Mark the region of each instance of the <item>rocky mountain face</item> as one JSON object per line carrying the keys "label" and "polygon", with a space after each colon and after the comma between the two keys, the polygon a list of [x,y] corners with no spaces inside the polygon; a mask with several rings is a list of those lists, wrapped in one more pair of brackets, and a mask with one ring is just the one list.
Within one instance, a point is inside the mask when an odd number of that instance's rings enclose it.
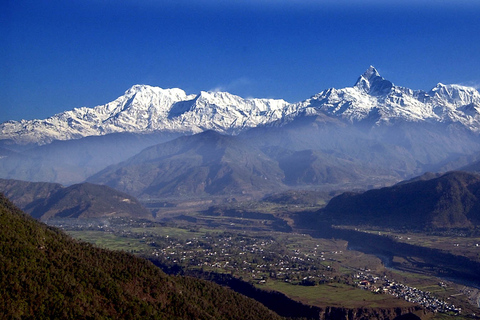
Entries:
{"label": "rocky mountain face", "polygon": [[35,218],[42,220],[47,220],[50,218],[87,218],[110,217],[129,217],[150,219],[153,218],[151,213],[140,204],[134,197],[102,185],[96,185],[88,183],[77,184],[68,187],[64,187],[60,184],[40,182],[32,182],[13,180],[0,179],[0,192],[13,201],[16,205]]}
{"label": "rocky mountain face", "polygon": [[181,196],[194,195],[219,194],[226,195],[257,191],[272,188],[277,188],[283,178],[282,173],[277,164],[258,150],[248,148],[244,143],[235,137],[221,135],[213,131],[208,131],[197,135],[184,137],[148,148],[124,162],[109,167],[88,179],[91,183],[103,183],[117,189],[139,197]]}
{"label": "rocky mountain face", "polygon": [[323,113],[352,122],[368,122],[375,125],[390,124],[400,121],[415,122],[437,122],[458,125],[473,132],[480,132],[480,94],[476,89],[458,85],[447,85],[439,84],[431,90],[427,92],[397,86],[381,77],[374,67],[370,67],[357,81],[354,86],[341,89],[327,89],[302,102],[290,103],[280,99],[245,99],[226,92],[201,92],[195,95],[189,95],[180,89],[165,89],[143,85],[136,85],[126,91],[124,95],[109,103],[92,108],[83,107],[64,112],[43,120],[8,121],[0,125],[0,140],[6,140],[24,144],[32,143],[45,144],[55,140],[66,140],[123,132],[141,133],[158,131],[192,133],[210,130],[226,133],[237,133],[249,128],[276,123],[276,126],[300,116]]}
{"label": "rocky mountain face", "polygon": [[440,176],[430,174],[390,187],[371,190],[361,193],[348,192],[334,198],[318,213],[324,218],[332,220],[334,224],[360,224],[396,228],[422,229],[429,228],[437,229],[448,228],[470,228],[480,226],[480,175],[453,171]]}

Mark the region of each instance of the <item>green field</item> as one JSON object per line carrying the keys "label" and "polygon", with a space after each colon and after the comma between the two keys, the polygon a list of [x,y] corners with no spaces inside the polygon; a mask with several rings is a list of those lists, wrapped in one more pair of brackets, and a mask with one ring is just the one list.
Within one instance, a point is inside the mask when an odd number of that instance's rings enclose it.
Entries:
{"label": "green field", "polygon": [[217,233],[222,232],[221,230],[205,229],[206,228],[190,229],[170,227],[165,227],[153,227],[143,228],[139,227],[133,228],[128,229],[128,231],[134,234],[140,235],[162,237],[171,237],[180,240],[185,240],[193,238],[197,238],[204,235],[208,233]]}
{"label": "green field", "polygon": [[100,231],[66,231],[69,235],[76,239],[95,244],[99,247],[114,250],[120,250],[134,253],[141,252],[148,249],[148,245],[141,239],[130,237],[126,237],[118,235],[111,233]]}
{"label": "green field", "polygon": [[480,261],[480,237],[476,236],[467,236],[467,231],[462,234],[463,231],[457,231],[456,233],[448,234],[429,234],[418,232],[401,232],[376,228],[366,229],[362,230],[353,226],[339,226],[340,228],[349,229],[355,229],[364,232],[374,234],[381,234],[390,238],[398,242],[445,251],[455,255],[464,256],[476,261]]}
{"label": "green field", "polygon": [[266,287],[272,290],[281,292],[291,298],[306,304],[322,307],[329,306],[336,306],[348,308],[360,308],[367,307],[372,308],[393,306],[400,307],[413,305],[405,301],[386,294],[377,294],[345,284],[337,283],[330,283],[314,286],[305,286],[293,285],[285,282],[271,281],[260,287]]}

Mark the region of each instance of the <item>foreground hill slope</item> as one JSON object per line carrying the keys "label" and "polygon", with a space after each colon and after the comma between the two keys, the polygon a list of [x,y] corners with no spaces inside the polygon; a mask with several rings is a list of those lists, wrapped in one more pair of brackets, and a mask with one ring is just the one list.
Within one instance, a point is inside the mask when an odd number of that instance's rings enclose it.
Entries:
{"label": "foreground hill slope", "polygon": [[0,301],[0,318],[51,319],[179,319],[280,319],[274,313],[252,300],[212,283],[190,278],[169,276],[147,261],[122,252],[115,252],[96,248],[88,244],[75,241],[58,230],[40,223],[24,214],[0,194]]}
{"label": "foreground hill slope", "polygon": [[323,216],[337,224],[364,224],[387,227],[398,228],[404,227],[416,229],[431,228],[470,228],[480,225],[480,176],[465,172],[453,171],[438,177],[430,174],[431,179],[425,178],[414,179],[410,182],[401,183],[391,187],[372,190],[362,193],[345,193],[332,199],[325,208],[320,211]]}
{"label": "foreground hill slope", "polygon": [[0,191],[4,194],[19,207],[27,213],[38,219],[45,220],[55,217],[68,218],[119,217],[125,217],[144,218],[149,219],[153,218],[151,213],[140,204],[138,200],[131,196],[103,185],[97,185],[89,183],[83,183],[65,187],[59,184],[42,182],[31,182],[7,179],[0,179]]}

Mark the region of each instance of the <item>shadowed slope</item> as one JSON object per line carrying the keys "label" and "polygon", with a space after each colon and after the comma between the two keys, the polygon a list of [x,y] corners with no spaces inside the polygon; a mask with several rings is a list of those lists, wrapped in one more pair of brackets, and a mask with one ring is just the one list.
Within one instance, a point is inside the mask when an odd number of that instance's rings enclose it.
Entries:
{"label": "shadowed slope", "polygon": [[469,228],[480,224],[480,176],[464,172],[450,172],[439,177],[427,180],[421,179],[406,183],[402,183],[391,187],[372,190],[360,194],[350,193],[345,193],[332,199],[329,203],[321,212],[335,223],[348,224],[365,224],[397,228],[404,227],[417,229],[426,228]]}

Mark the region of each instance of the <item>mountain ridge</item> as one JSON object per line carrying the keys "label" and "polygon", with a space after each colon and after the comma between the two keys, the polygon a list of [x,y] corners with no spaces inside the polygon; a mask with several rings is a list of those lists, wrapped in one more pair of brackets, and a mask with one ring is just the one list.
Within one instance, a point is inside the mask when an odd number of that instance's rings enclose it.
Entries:
{"label": "mountain ridge", "polygon": [[7,179],[0,179],[0,192],[9,198],[17,206],[36,219],[45,220],[58,217],[67,218],[120,217],[129,217],[143,219],[153,219],[152,214],[139,203],[134,197],[102,185],[96,185],[88,183],[77,184],[67,187],[55,183],[41,182],[30,182],[18,180]]}
{"label": "mountain ridge", "polygon": [[353,183],[366,185],[370,182],[369,175],[376,174],[376,180],[382,182],[393,178],[388,171],[365,164],[357,163],[343,154],[336,155],[321,150],[307,149],[294,150],[279,146],[262,146],[260,134],[256,138],[242,135],[232,136],[212,131],[206,131],[195,135],[182,137],[147,148],[136,155],[120,163],[110,166],[90,177],[86,181],[98,184],[104,184],[142,199],[153,199],[165,197],[201,197],[205,196],[240,197],[258,197],[274,191],[282,191],[290,188],[322,186],[334,188],[339,185]]}
{"label": "mountain ridge", "polygon": [[319,215],[330,220],[335,224],[362,224],[399,229],[403,228],[420,230],[425,229],[476,228],[480,223],[480,175],[461,171],[452,171],[441,175],[431,173],[388,187],[369,190],[365,192],[347,192],[331,199],[325,208],[318,211]]}
{"label": "mountain ridge", "polygon": [[370,66],[365,73],[360,76],[354,86],[341,89],[329,88],[301,102],[291,103],[281,99],[246,99],[226,92],[202,91],[198,94],[187,94],[180,88],[165,89],[144,85],[134,85],[121,96],[109,103],[91,108],[83,107],[60,113],[43,120],[8,121],[0,124],[0,140],[23,144],[33,143],[40,144],[47,144],[55,140],[64,140],[122,132],[147,133],[159,131],[191,134],[209,130],[230,134],[236,134],[247,129],[264,125],[281,125],[298,117],[319,114],[324,114],[342,119],[350,123],[364,122],[369,119],[374,125],[392,124],[400,120],[412,122],[426,121],[460,125],[475,133],[480,133],[480,94],[475,88],[456,85],[438,84],[428,92],[397,86],[382,77],[374,67]]}

